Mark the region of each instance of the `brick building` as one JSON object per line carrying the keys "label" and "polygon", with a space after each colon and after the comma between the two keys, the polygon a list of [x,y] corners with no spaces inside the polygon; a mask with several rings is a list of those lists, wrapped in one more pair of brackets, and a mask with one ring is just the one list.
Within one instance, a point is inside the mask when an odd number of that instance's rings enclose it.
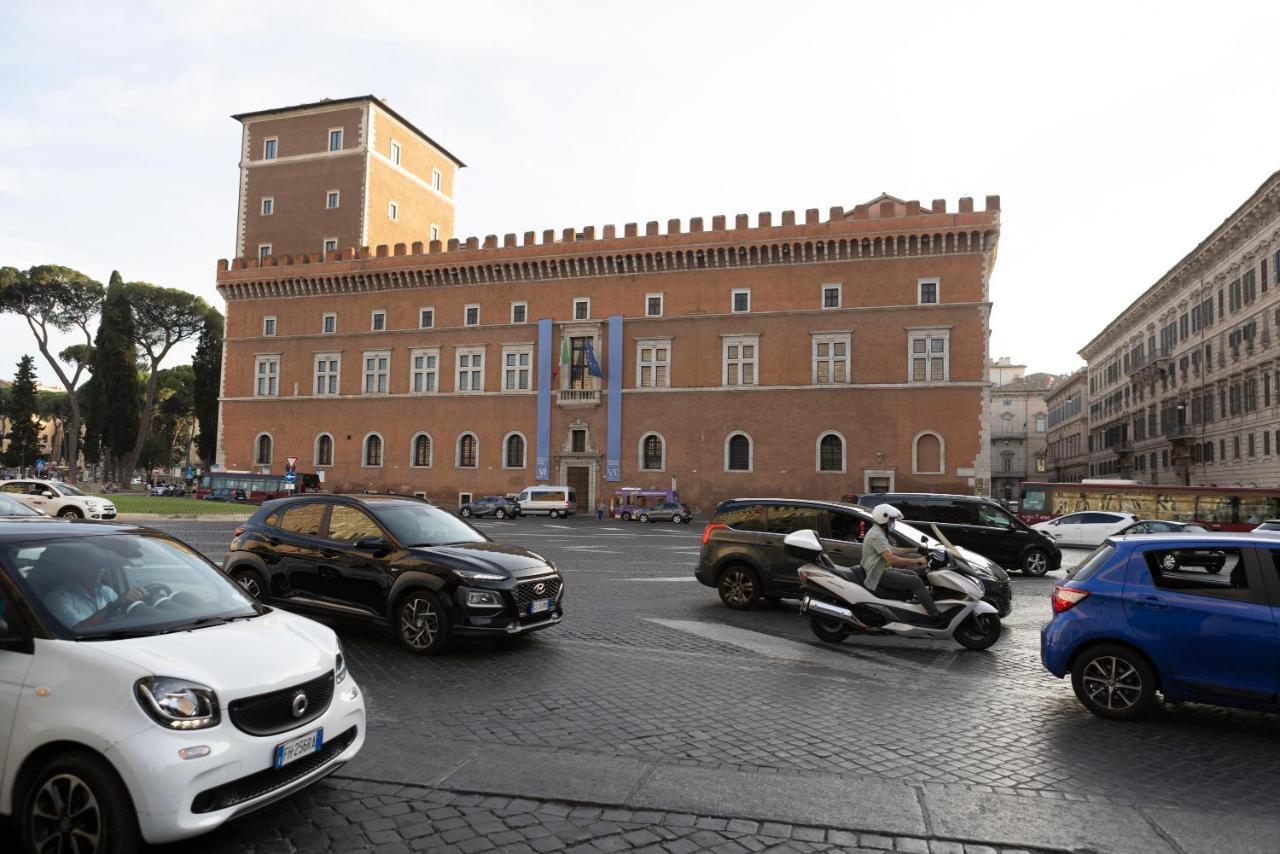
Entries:
{"label": "brick building", "polygon": [[[218,287],[228,304],[218,462],[228,470],[281,471],[286,456],[298,457],[300,470],[322,472],[328,489],[420,492],[450,505],[466,494],[509,493],[538,482],[571,484],[585,509],[624,486],[671,487],[702,508],[728,496],[756,494],[832,497],[871,489],[986,491],[989,477],[986,364],[991,273],[999,234],[999,197],[989,196],[981,212],[965,197],[952,212],[941,199],[927,206],[885,195],[853,208],[757,215],[581,227],[459,240],[448,236],[453,222],[435,194],[423,193],[421,169],[438,169],[447,196],[459,161],[371,97],[240,115],[245,124],[237,259],[218,262]],[[387,173],[381,190],[366,189],[345,231],[324,222],[331,169],[355,172],[359,161]],[[423,158],[386,171],[390,135],[422,144]],[[322,146],[338,124],[358,152],[331,156]],[[259,163],[268,152],[279,161],[295,150],[308,152],[304,169]],[[407,228],[397,225],[412,204],[427,212]]]}
{"label": "brick building", "polygon": [[1058,482],[1079,482],[1089,476],[1088,426],[1088,386],[1086,369],[1082,368],[1056,383],[1044,396],[1048,417],[1047,451],[1048,459],[1046,480]]}
{"label": "brick building", "polygon": [[1237,210],[1117,317],[1079,352],[1088,364],[1089,472],[1094,477],[1122,477],[1155,484],[1273,486],[1280,481],[1280,294],[1280,174],[1269,177]]}

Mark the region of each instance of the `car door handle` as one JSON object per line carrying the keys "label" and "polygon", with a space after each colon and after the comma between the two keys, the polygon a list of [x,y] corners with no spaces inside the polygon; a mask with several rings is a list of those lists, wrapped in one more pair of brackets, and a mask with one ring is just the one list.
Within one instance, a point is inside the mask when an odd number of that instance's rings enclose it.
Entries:
{"label": "car door handle", "polygon": [[1162,598],[1152,595],[1141,596],[1135,597],[1135,604],[1141,607],[1157,610],[1167,609],[1168,605]]}

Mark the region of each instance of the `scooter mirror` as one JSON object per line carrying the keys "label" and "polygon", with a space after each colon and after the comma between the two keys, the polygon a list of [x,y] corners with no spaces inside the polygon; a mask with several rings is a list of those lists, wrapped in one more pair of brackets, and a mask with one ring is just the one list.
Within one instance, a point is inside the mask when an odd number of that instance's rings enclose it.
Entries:
{"label": "scooter mirror", "polygon": [[788,553],[800,558],[811,559],[822,553],[823,549],[816,531],[809,529],[793,531],[785,537],[783,543]]}

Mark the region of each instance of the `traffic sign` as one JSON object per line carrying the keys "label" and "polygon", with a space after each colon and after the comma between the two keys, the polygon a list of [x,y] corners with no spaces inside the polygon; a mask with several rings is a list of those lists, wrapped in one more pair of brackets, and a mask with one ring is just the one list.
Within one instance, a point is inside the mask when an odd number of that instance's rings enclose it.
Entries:
{"label": "traffic sign", "polygon": [[294,483],[296,479],[296,473],[293,471],[287,471],[284,476],[285,481],[290,484]]}

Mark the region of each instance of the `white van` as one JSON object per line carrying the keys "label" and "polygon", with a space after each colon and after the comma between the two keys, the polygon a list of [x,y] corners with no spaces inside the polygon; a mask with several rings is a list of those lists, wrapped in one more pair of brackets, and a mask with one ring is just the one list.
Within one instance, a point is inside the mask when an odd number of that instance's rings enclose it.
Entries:
{"label": "white van", "polygon": [[523,490],[517,498],[521,515],[548,514],[552,519],[575,514],[577,510],[575,490],[566,486],[532,486]]}

